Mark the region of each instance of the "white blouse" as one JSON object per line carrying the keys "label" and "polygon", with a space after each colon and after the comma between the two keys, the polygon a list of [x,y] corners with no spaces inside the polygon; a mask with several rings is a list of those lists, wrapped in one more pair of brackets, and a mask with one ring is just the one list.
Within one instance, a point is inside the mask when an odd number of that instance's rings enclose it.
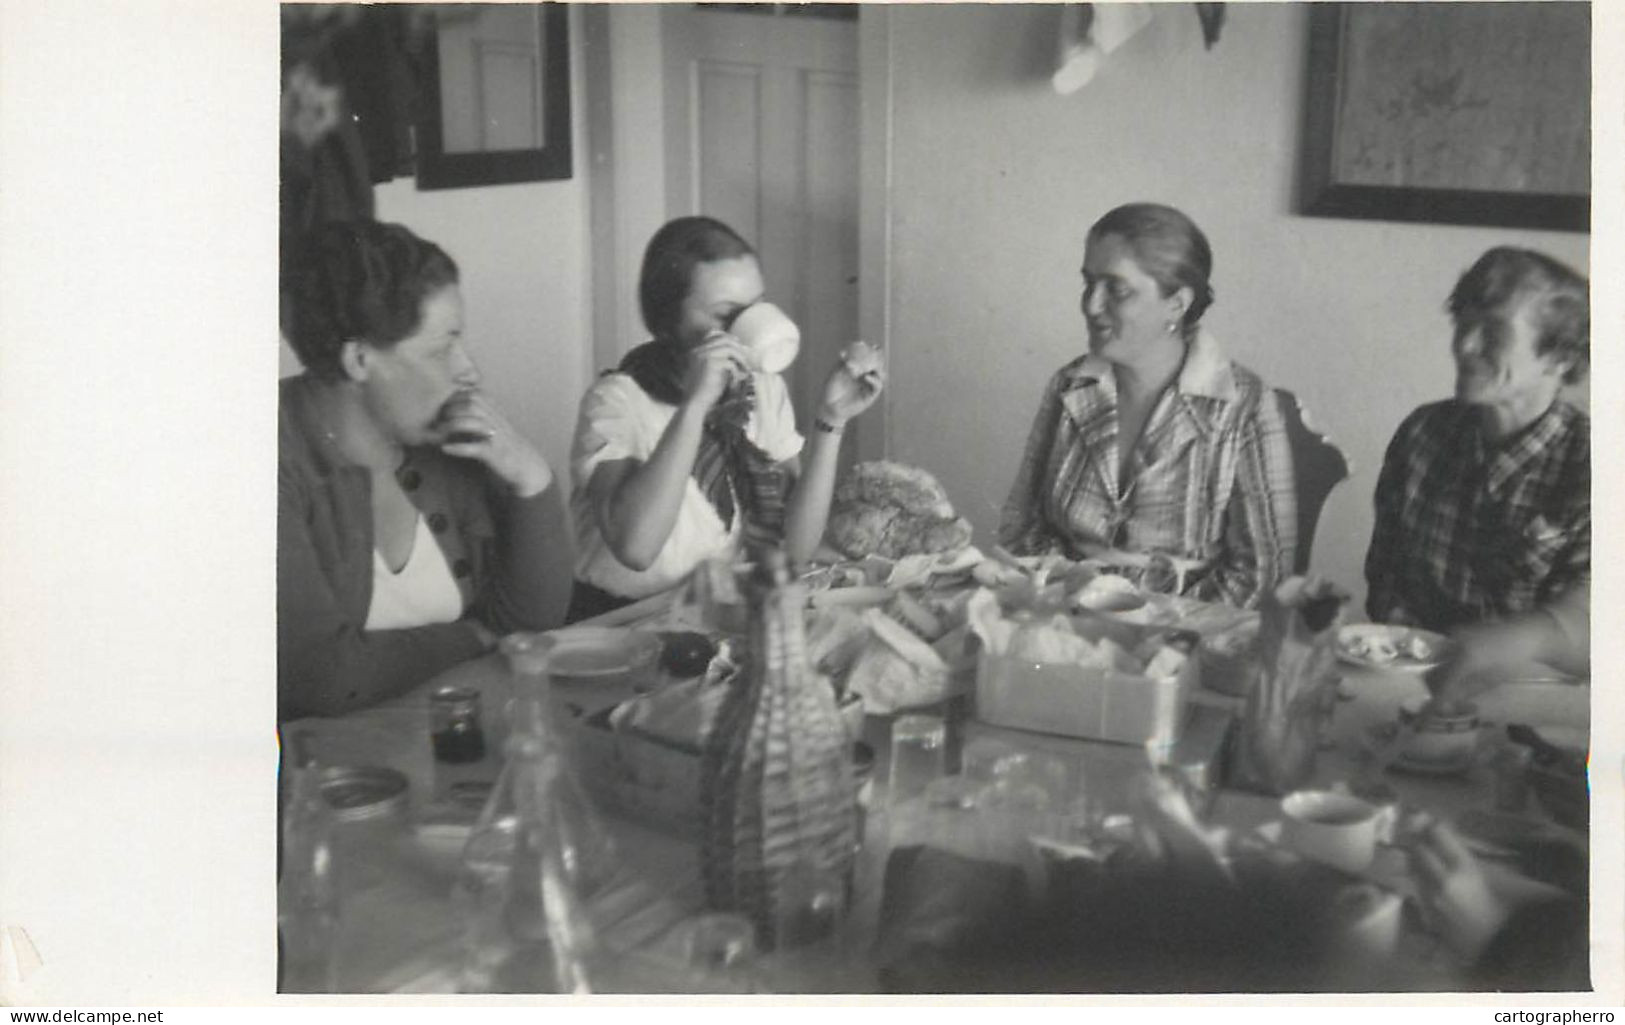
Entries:
{"label": "white blouse", "polygon": [[441,549],[424,519],[420,514],[417,519],[411,553],[405,566],[397,573],[391,570],[380,552],[374,548],[372,596],[364,629],[370,631],[410,628],[457,621],[463,614],[462,597]]}
{"label": "white blouse", "polygon": [[[651,456],[677,408],[650,398],[627,374],[617,373],[601,377],[583,397],[571,457],[573,485],[572,510],[577,542],[576,578],[619,596],[636,599],[663,591],[682,581],[702,560],[732,553],[739,544],[740,516],[729,530],[690,473],[674,527],[658,557],[646,571],[635,571],[621,563],[608,547],[598,527],[586,489],[592,473],[600,463],[629,458],[645,461]],[[805,440],[796,429],[793,410],[783,378],[776,374],[758,373],[754,375],[757,405],[746,428],[747,437],[776,463],[799,455]]]}

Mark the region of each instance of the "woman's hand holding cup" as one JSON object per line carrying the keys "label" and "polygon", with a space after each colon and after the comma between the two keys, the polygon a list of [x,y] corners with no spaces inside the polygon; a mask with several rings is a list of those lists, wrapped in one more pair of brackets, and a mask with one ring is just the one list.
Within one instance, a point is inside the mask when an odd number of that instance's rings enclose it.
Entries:
{"label": "woman's hand holding cup", "polygon": [[531,497],[544,491],[552,482],[553,474],[545,459],[535,447],[515,429],[503,413],[481,391],[465,391],[448,401],[441,413],[438,428],[442,439],[441,450],[451,456],[479,460],[510,487],[518,497]]}
{"label": "woman's hand holding cup", "polygon": [[713,331],[702,343],[690,352],[688,366],[682,385],[685,402],[701,412],[707,412],[716,404],[732,382],[748,373],[748,354],[740,342],[733,336],[721,331]]}

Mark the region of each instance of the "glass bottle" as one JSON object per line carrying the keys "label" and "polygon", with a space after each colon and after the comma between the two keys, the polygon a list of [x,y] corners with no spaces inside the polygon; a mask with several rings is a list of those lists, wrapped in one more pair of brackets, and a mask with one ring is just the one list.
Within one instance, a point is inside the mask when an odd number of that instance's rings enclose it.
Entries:
{"label": "glass bottle", "polygon": [[306,734],[296,734],[292,739],[293,754],[289,795],[282,819],[278,911],[280,988],[284,992],[331,992],[335,989],[334,954],[340,911],[339,891],[334,858],[335,819],[321,791],[321,771],[315,756],[313,738]]}
{"label": "glass bottle", "polygon": [[569,767],[568,752],[553,725],[548,690],[546,641],[516,634],[502,642],[516,683],[514,722],[505,748],[506,764],[465,846],[457,897],[465,918],[467,945],[464,970],[459,987],[462,992],[592,992],[596,937],[585,907],[592,897],[606,888],[620,866],[613,847]]}

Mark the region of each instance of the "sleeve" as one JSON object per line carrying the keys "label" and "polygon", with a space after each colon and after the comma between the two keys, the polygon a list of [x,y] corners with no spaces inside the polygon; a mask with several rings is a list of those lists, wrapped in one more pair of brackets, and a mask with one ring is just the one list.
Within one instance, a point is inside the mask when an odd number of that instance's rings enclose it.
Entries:
{"label": "sleeve", "polygon": [[366,632],[364,623],[347,617],[323,570],[306,525],[309,496],[296,475],[285,468],[279,472],[278,538],[277,561],[278,585],[278,721],[309,715],[335,715],[382,701],[406,691],[455,664],[480,654],[484,648],[472,624],[467,620],[408,629]]}
{"label": "sleeve", "polygon": [[1002,510],[997,535],[999,543],[1014,554],[1022,555],[1047,553],[1059,547],[1059,542],[1043,518],[1044,492],[1049,485],[1046,472],[1057,434],[1062,428],[1063,412],[1061,402],[1063,373],[1059,372],[1050,379],[1031,427],[1022,460]]}
{"label": "sleeve", "polygon": [[784,379],[777,374],[759,373],[754,376],[757,399],[753,442],[775,463],[781,463],[800,454],[804,446],[804,438],[796,428],[793,408]]}
{"label": "sleeve", "polygon": [[1404,609],[1401,597],[1401,562],[1404,556],[1399,543],[1401,536],[1401,513],[1405,492],[1405,469],[1413,416],[1402,423],[1387,448],[1374,495],[1374,526],[1365,561],[1365,573],[1367,585],[1366,613],[1373,622],[1397,623],[1410,622],[1412,616]]}
{"label": "sleeve", "polygon": [[574,489],[584,489],[597,465],[626,458],[646,458],[648,453],[640,444],[640,431],[631,390],[637,386],[621,374],[612,374],[600,379],[590,388],[582,399],[571,455],[571,473]]}
{"label": "sleeve", "polygon": [[1277,395],[1265,387],[1251,413],[1240,418],[1236,476],[1225,518],[1224,544],[1210,576],[1198,590],[1199,596],[1244,608],[1256,608],[1262,596],[1295,571],[1298,526],[1296,484],[1290,445]]}
{"label": "sleeve", "polygon": [[491,568],[472,613],[497,634],[549,629],[562,623],[572,575],[568,520],[560,487],[555,479],[542,493],[519,499],[493,481],[486,487],[496,529],[487,564]]}
{"label": "sleeve", "polygon": [[1577,670],[1583,665],[1589,673],[1590,649],[1590,590],[1589,581],[1573,587],[1547,606],[1546,611],[1555,621],[1563,640],[1564,654],[1574,657],[1565,661],[1574,665]]}

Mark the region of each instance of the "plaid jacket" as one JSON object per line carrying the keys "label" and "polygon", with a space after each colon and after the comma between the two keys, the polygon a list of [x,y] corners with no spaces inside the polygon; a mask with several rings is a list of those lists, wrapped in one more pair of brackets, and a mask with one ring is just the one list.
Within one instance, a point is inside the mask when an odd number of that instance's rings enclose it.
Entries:
{"label": "plaid jacket", "polygon": [[1376,522],[1366,564],[1368,614],[1376,621],[1412,623],[1437,630],[1520,612],[1549,603],[1566,590],[1590,580],[1590,461],[1588,416],[1561,400],[1526,429],[1497,449],[1490,446],[1482,434],[1480,413],[1471,406],[1450,400],[1417,408],[1401,425],[1388,448],[1375,494]]}
{"label": "plaid jacket", "polygon": [[1109,362],[1089,354],[1061,368],[1051,379],[1034,422],[1020,468],[1000,519],[999,542],[1020,555],[1062,550],[1075,559],[1102,548],[1163,553],[1200,563],[1186,590],[1197,597],[1249,607],[1293,569],[1297,518],[1291,453],[1276,397],[1255,374],[1228,360],[1205,330],[1193,341],[1175,385],[1159,401],[1130,460],[1131,480],[1118,481],[1118,422],[1115,378]]}

